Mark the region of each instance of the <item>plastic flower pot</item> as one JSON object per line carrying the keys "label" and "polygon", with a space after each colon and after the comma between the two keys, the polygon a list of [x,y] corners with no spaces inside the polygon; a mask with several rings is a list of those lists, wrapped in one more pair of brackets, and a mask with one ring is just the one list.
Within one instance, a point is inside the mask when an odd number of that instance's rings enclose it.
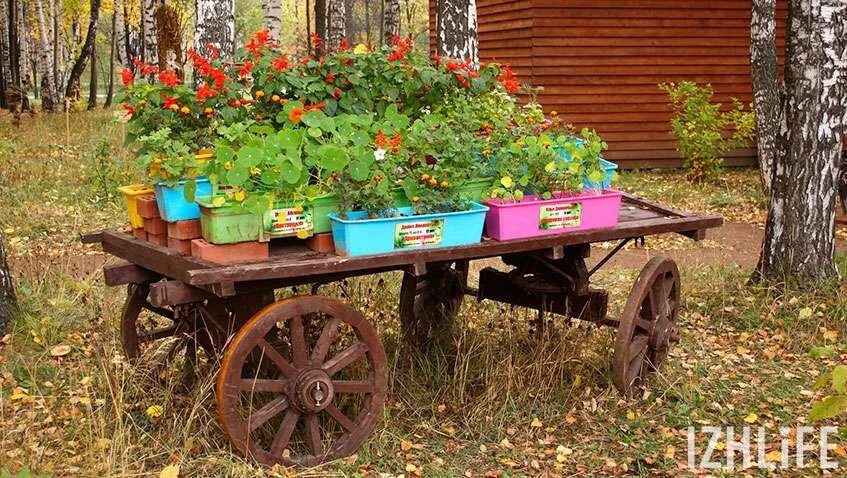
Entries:
{"label": "plastic flower pot", "polygon": [[246,211],[240,206],[225,206],[217,207],[212,204],[211,197],[204,197],[196,200],[200,207],[200,220],[203,239],[212,244],[221,245],[255,241],[259,240],[261,228],[261,220],[259,215]]}
{"label": "plastic flower pot", "polygon": [[[614,163],[601,158],[600,157],[600,162],[604,170],[605,174],[604,178],[600,181],[597,182],[591,181],[586,175],[583,179],[583,186],[584,190],[596,190],[611,189],[612,185],[612,180],[616,171],[618,170],[618,165]],[[556,152],[560,158],[570,161],[571,157],[563,148],[556,148]],[[582,140],[578,140],[580,143]]]}
{"label": "plastic flower pot", "polygon": [[477,179],[468,181],[462,184],[461,189],[467,198],[469,200],[478,202],[488,198],[489,193],[492,187],[493,180],[488,178],[483,179]]}
{"label": "plastic flower pot", "polygon": [[493,199],[483,202],[491,208],[486,217],[486,234],[490,237],[501,241],[521,238],[552,235],[584,230],[614,227],[618,222],[622,198],[622,192],[611,190],[606,190],[599,192],[564,193],[549,200],[544,200],[537,196],[527,196],[520,202]]}
{"label": "plastic flower pot", "polygon": [[329,215],[337,211],[339,203],[338,197],[334,194],[329,194],[318,197],[307,203],[312,206],[314,214],[314,234],[330,233],[332,229]]}
{"label": "plastic flower pot", "polygon": [[329,215],[332,222],[333,238],[337,254],[343,256],[359,256],[388,253],[398,251],[456,246],[477,243],[481,238],[487,207],[477,203],[471,203],[471,208],[466,211],[438,214],[416,215],[411,207],[397,209],[398,217],[368,219],[365,211],[348,212],[345,219],[335,214]]}
{"label": "plastic flower pot", "polygon": [[154,193],[154,189],[146,185],[135,184],[121,187],[117,189],[122,193],[124,197],[131,226],[134,229],[138,229],[144,226],[143,218],[139,214],[136,200],[139,196],[146,195],[150,195]]}
{"label": "plastic flower pot", "polygon": [[[199,205],[195,202],[190,202],[186,200],[184,192],[185,185],[187,181],[180,181],[175,187],[168,186],[163,183],[159,183],[155,185],[155,191],[157,203],[162,219],[168,222],[199,219],[200,215]],[[204,178],[196,178],[196,191],[195,196],[200,197],[211,196],[212,192],[212,186],[208,179]]]}
{"label": "plastic flower pot", "polygon": [[265,212],[262,216],[259,241],[266,242],[276,238],[293,237],[304,239],[315,235],[315,215],[314,208],[310,203],[298,204],[282,201],[278,201],[271,210]]}

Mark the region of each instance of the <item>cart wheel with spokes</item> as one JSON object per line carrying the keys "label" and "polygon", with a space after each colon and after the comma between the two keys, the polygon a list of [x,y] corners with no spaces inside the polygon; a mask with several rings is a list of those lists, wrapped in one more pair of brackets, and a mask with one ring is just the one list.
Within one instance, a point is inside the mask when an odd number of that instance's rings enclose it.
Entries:
{"label": "cart wheel with spokes", "polygon": [[465,260],[454,263],[441,263],[427,264],[427,273],[419,278],[408,272],[404,273],[400,296],[399,312],[405,343],[415,350],[425,350],[432,342],[441,338],[450,337],[444,330],[450,328],[461,307],[465,294],[469,271],[469,261]]}
{"label": "cart wheel with spokes", "polygon": [[641,387],[645,373],[657,370],[667,356],[671,342],[678,341],[677,320],[680,303],[680,283],[678,267],[673,260],[658,255],[644,267],[634,284],[618,325],[613,362],[613,383],[621,393],[631,395]]}
{"label": "cart wheel with spokes", "polygon": [[217,383],[217,404],[222,425],[235,447],[248,456],[265,465],[277,464],[311,466],[353,454],[371,433],[381,416],[387,393],[387,358],[376,331],[355,309],[333,299],[303,295],[267,306],[243,326],[226,349]]}
{"label": "cart wheel with spokes", "polygon": [[[121,336],[123,349],[126,357],[133,362],[148,362],[161,365],[176,364],[185,368],[185,372],[193,371],[194,367],[201,361],[214,362],[217,358],[217,354],[223,347],[231,321],[229,313],[223,303],[213,300],[169,308],[154,307],[149,301],[149,284],[129,284],[128,289],[128,297],[124,307],[121,322]],[[186,373],[186,381],[190,381],[191,373]]]}

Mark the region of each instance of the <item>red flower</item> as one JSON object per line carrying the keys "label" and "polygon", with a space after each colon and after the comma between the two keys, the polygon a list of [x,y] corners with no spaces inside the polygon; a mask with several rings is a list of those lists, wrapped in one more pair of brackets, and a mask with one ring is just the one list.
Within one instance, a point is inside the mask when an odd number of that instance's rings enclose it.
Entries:
{"label": "red flower", "polygon": [[300,122],[305,111],[304,108],[297,107],[297,108],[292,109],[288,116],[290,120],[294,123],[298,123]]}
{"label": "red flower", "polygon": [[141,76],[147,76],[158,72],[158,67],[155,65],[149,65],[145,63],[136,57],[133,63],[135,66],[139,68]]}
{"label": "red flower", "polygon": [[123,107],[125,111],[125,117],[129,118],[133,116],[136,112],[136,108],[132,105],[128,104],[123,104]]}
{"label": "red flower", "polygon": [[265,47],[268,41],[269,37],[269,33],[265,28],[252,36],[249,41],[245,48],[253,54],[257,58],[261,56],[263,48]]}
{"label": "red flower", "polygon": [[121,72],[121,77],[123,85],[127,87],[133,86],[134,82],[134,73],[128,68],[124,68]]}
{"label": "red flower", "polygon": [[165,70],[160,73],[158,77],[159,81],[166,86],[173,88],[179,84],[180,80],[177,74],[172,70]]}
{"label": "red flower", "polygon": [[511,69],[509,65],[506,65],[501,68],[501,73],[498,77],[498,81],[503,85],[507,92],[514,94],[520,87],[520,83],[517,78],[517,77]]}
{"label": "red flower", "polygon": [[413,47],[413,43],[411,39],[407,38],[402,38],[398,36],[394,36],[392,40],[392,45],[395,47],[391,54],[389,54],[387,58],[389,61],[393,61],[404,60],[407,54],[411,51]]}
{"label": "red flower", "polygon": [[241,78],[243,78],[251,74],[252,71],[255,66],[254,62],[249,61],[245,61],[243,65],[238,68],[239,74]]}
{"label": "red flower", "polygon": [[453,72],[457,70],[461,67],[461,63],[454,61],[449,61],[446,63],[446,67],[448,71]]}
{"label": "red flower", "polygon": [[329,83],[333,83],[333,82],[335,78],[335,74],[333,73],[328,73],[326,76],[326,82]]}
{"label": "red flower", "polygon": [[349,44],[347,40],[346,39],[342,39],[339,46],[339,50],[345,50],[349,49]]}
{"label": "red flower", "polygon": [[227,78],[226,74],[223,70],[217,69],[212,68],[207,76],[213,80],[214,86],[217,90],[224,90],[225,82]]}
{"label": "red flower", "polygon": [[162,96],[165,100],[164,105],[163,103],[163,108],[168,109],[173,105],[178,105],[178,103],[177,99],[166,94],[162,94]]}
{"label": "red flower", "polygon": [[312,32],[310,35],[315,50],[320,50],[323,42],[320,36],[316,33]]}
{"label": "red flower", "polygon": [[212,98],[218,95],[217,91],[211,88],[205,82],[199,86],[197,90],[196,97],[197,101],[203,102],[210,98]]}
{"label": "red flower", "polygon": [[277,72],[281,72],[290,67],[290,63],[288,59],[286,54],[280,54],[282,55],[272,60],[272,66]]}
{"label": "red flower", "polygon": [[436,55],[432,57],[434,62],[437,66],[441,64],[442,58],[440,55]]}
{"label": "red flower", "polygon": [[389,143],[387,138],[381,128],[378,132],[374,142],[377,147],[381,149],[385,149],[388,145]]}
{"label": "red flower", "polygon": [[317,110],[321,110],[325,108],[326,104],[323,102],[311,105],[307,105],[305,108],[306,111]]}
{"label": "red flower", "polygon": [[214,61],[214,60],[218,59],[220,55],[219,53],[219,49],[212,43],[207,43],[206,47],[209,53],[210,60]]}
{"label": "red flower", "polygon": [[342,90],[340,88],[336,87],[335,87],[333,91],[333,96],[336,98],[340,98],[342,94]]}
{"label": "red flower", "polygon": [[396,153],[400,148],[402,145],[402,135],[400,131],[396,131],[392,136],[390,142],[391,149]]}

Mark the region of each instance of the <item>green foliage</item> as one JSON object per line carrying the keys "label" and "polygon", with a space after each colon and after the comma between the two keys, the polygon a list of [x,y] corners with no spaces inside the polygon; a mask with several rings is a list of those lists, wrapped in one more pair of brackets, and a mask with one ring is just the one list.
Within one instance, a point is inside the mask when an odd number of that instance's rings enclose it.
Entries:
{"label": "green foliage", "polygon": [[690,180],[697,182],[716,178],[723,162],[723,156],[731,150],[747,146],[753,141],[755,133],[755,119],[754,112],[747,110],[741,102],[733,98],[731,108],[723,112],[721,103],[713,103],[714,90],[710,85],[700,86],[690,80],[678,83],[663,83],[658,86],[668,94],[674,114],[671,125],[678,142],[679,151],[684,158]]}
{"label": "green foliage", "polygon": [[140,146],[138,153],[138,160],[141,170],[146,171],[150,178],[157,182],[162,182],[170,186],[174,186],[180,181],[195,178],[198,174],[200,164],[192,147],[173,133],[170,127],[164,127],[137,138]]}
{"label": "green foliage", "polygon": [[116,198],[118,193],[117,188],[125,184],[128,180],[128,176],[120,169],[122,164],[116,156],[115,149],[110,141],[106,138],[101,138],[91,152],[85,156],[85,160],[87,183],[91,189],[92,198],[95,202],[106,201],[112,201]]}
{"label": "green foliage", "polygon": [[817,421],[835,417],[847,412],[847,365],[839,365],[834,368],[830,374],[826,374],[815,384],[816,388],[822,388],[829,384],[834,394],[826,397],[813,405],[810,414],[810,420]]}

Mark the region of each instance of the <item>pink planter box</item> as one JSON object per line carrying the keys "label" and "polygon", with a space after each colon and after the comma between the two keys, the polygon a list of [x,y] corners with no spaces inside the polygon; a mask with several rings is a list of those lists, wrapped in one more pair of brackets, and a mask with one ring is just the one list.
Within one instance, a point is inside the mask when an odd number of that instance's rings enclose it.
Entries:
{"label": "pink planter box", "polygon": [[614,190],[604,190],[600,192],[590,191],[579,193],[567,193],[549,200],[543,200],[536,196],[526,196],[522,202],[505,201],[497,199],[484,202],[490,209],[486,217],[486,235],[497,240],[507,240],[538,236],[553,235],[583,230],[614,227],[618,222],[622,198],[622,193]]}

